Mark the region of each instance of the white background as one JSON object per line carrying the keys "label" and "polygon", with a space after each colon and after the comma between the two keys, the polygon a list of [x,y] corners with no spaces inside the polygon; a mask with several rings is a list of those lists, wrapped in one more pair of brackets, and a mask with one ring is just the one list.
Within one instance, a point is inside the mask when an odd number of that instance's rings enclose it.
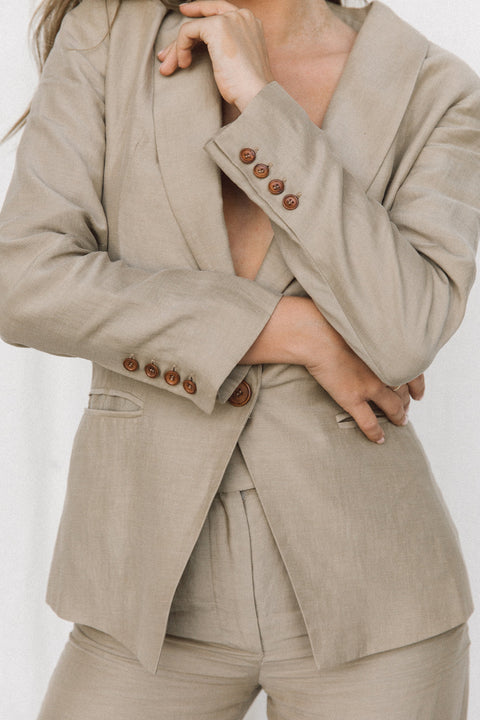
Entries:
{"label": "white background", "polygon": [[[2,621],[0,667],[0,717],[18,720],[32,720],[36,716],[50,676],[72,624],[58,618],[44,601],[49,565],[63,502],[71,442],[87,396],[91,372],[88,361],[53,357],[34,350],[13,348],[0,341],[0,389],[1,395],[0,472],[1,491],[0,518],[1,575],[0,614]],[[480,344],[480,281],[474,286],[462,327],[438,356],[427,374],[427,396],[412,409],[413,422],[423,442],[440,487],[458,529],[476,603],[480,603],[480,569],[479,565],[480,451],[479,433],[480,417],[479,356]],[[0,0],[0,26],[3,32],[0,47],[0,135],[6,131],[27,106],[38,77],[27,45],[27,25],[35,4],[33,0]],[[431,39],[465,59],[480,75],[480,7],[477,0],[385,0],[387,5]],[[480,623],[477,611],[469,621],[471,640],[470,720],[480,718]],[[18,137],[0,148],[0,204],[4,196],[12,171]],[[250,720],[265,719],[265,695],[262,691],[246,716]]]}

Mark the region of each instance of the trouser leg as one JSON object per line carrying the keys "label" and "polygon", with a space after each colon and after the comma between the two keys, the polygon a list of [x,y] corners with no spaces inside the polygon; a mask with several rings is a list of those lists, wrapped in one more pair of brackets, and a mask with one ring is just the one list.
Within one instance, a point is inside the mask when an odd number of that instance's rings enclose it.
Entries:
{"label": "trouser leg", "polygon": [[142,667],[132,652],[110,635],[87,625],[75,624],[51,678],[38,720],[241,720],[260,690],[258,675],[262,651],[253,596],[249,530],[241,493],[236,491],[216,495],[179,583],[173,599],[157,672],[154,676]]}
{"label": "trouser leg", "polygon": [[467,624],[463,624],[444,633],[420,642],[364,657],[322,672],[314,666],[312,657],[281,663],[263,663],[259,680],[267,694],[267,715],[270,720],[467,720],[469,677],[469,641]]}
{"label": "trouser leg", "polygon": [[258,681],[267,695],[267,711],[269,720],[467,720],[470,642],[467,623],[416,643],[365,656],[327,670],[319,670],[315,664],[305,624],[286,569],[272,535],[258,495],[254,489],[243,492],[246,517],[249,526],[252,561],[253,592],[263,655]]}
{"label": "trouser leg", "polygon": [[260,689],[257,683],[257,668],[249,663],[247,658],[233,657],[226,652],[210,649],[207,643],[172,638],[166,640],[163,664],[155,675],[146,671],[126,648],[108,635],[88,626],[75,624],[50,680],[38,720],[241,720]]}

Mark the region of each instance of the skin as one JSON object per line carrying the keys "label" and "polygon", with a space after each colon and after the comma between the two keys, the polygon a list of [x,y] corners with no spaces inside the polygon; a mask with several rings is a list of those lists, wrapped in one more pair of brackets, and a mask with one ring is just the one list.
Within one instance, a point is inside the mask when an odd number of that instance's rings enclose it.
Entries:
{"label": "skin", "polygon": [[[197,0],[180,6],[181,13],[192,20],[182,25],[175,40],[159,52],[160,74],[169,76],[195,62],[196,49],[208,50],[217,87],[223,99],[223,123],[233,121],[265,85],[276,79],[304,108],[312,121],[321,126],[322,119],[357,34],[333,13],[324,0]],[[286,363],[303,365],[336,402],[350,414],[368,439],[381,445],[386,438],[369,402],[375,403],[393,424],[407,424],[410,399],[420,400],[426,388],[423,374],[395,389],[385,385],[352,350],[309,298],[284,296],[255,342],[241,360],[240,364]],[[223,176],[224,209],[236,274],[254,279],[271,240],[272,230],[268,217],[227,178]]]}

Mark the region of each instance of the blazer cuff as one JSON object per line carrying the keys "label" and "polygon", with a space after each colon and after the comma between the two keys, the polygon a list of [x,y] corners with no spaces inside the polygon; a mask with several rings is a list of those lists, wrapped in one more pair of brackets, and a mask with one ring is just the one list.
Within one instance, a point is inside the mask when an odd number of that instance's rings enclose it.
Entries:
{"label": "blazer cuff", "polygon": [[[238,118],[218,130],[203,147],[220,168],[251,198],[265,211],[270,218],[301,246],[311,234],[310,225],[313,211],[318,212],[318,194],[311,191],[322,186],[322,177],[316,177],[312,183],[312,148],[316,148],[315,171],[317,176],[322,174],[330,161],[331,150],[325,133],[311,121],[306,112],[275,80],[258,92]],[[268,177],[260,177],[253,171],[257,164],[269,165]],[[243,149],[255,150],[255,159],[247,163],[240,157]],[[271,180],[281,181],[284,187],[277,192],[272,192]]]}
{"label": "blazer cuff", "polygon": [[[235,389],[247,374],[250,369],[251,365],[238,365],[238,363],[255,341],[270,318],[282,296],[264,288],[252,282],[252,296],[246,301],[243,297],[241,304],[239,301],[237,316],[231,326],[228,339],[224,335],[221,342],[222,352],[215,353],[214,344],[218,341],[218,330],[213,331],[217,334],[217,340],[213,335],[205,344],[206,355],[199,361],[199,366],[209,368],[205,384],[202,381],[201,372],[198,385],[200,392],[190,397],[198,407],[208,414],[212,412],[216,402],[226,403]],[[215,327],[214,320],[211,325]]]}

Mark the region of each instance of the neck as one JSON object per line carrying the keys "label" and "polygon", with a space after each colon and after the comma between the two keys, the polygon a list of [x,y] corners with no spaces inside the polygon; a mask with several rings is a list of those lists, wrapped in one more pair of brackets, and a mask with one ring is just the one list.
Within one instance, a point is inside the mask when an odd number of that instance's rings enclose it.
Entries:
{"label": "neck", "polygon": [[327,4],[326,0],[229,0],[238,7],[249,9],[262,23],[266,42],[269,50],[281,49],[282,47],[308,43],[310,38],[318,45],[320,37],[327,36],[332,23],[338,22],[336,17]]}

